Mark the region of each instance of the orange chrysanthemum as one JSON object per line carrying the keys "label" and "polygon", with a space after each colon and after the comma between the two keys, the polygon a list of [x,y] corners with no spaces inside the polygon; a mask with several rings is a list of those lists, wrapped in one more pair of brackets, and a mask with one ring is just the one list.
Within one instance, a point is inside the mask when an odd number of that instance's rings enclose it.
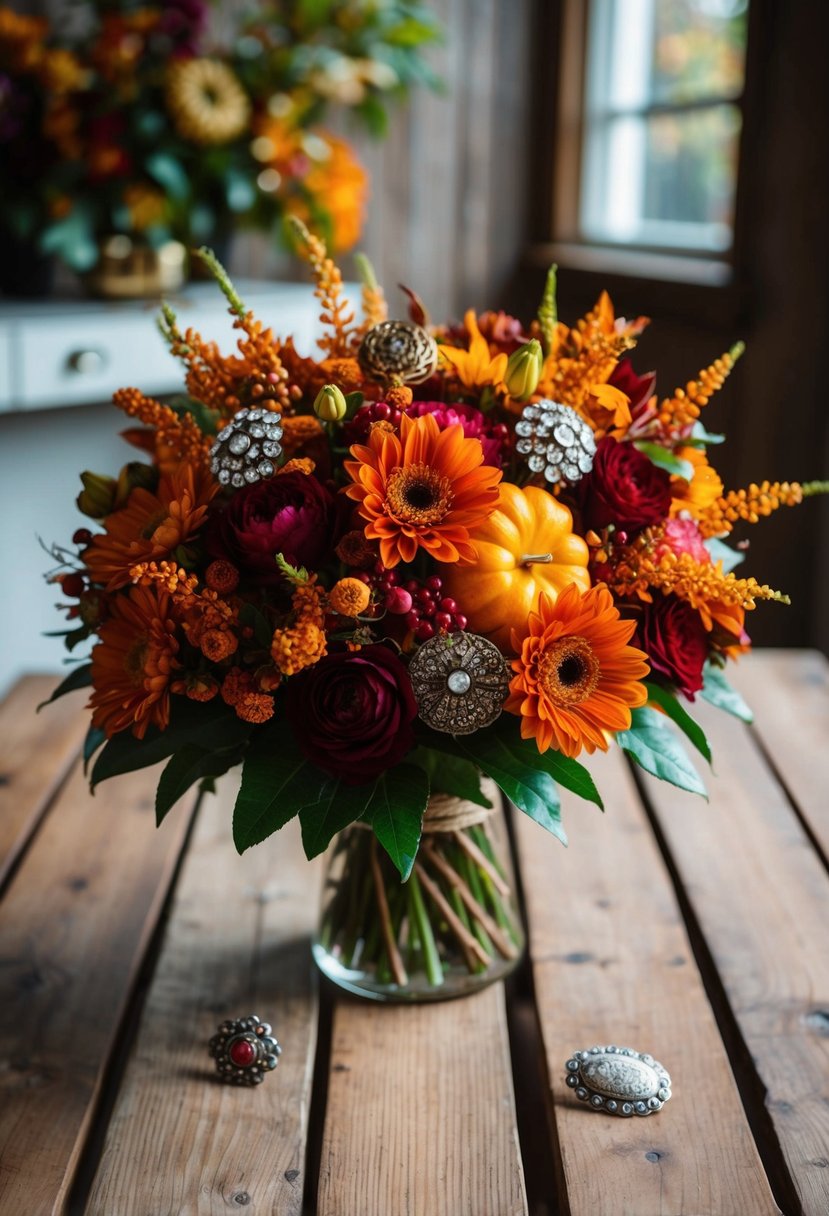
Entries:
{"label": "orange chrysanthemum", "polygon": [[402,416],[399,436],[376,427],[370,432],[367,446],[355,445],[350,449],[355,461],[346,461],[344,466],[354,482],[344,492],[358,503],[359,514],[368,521],[364,529],[366,538],[379,540],[381,558],[387,569],[413,560],[419,547],[439,561],[472,563],[477,552],[469,540],[469,530],[486,519],[497,506],[501,471],[483,464],[483,450],[479,440],[466,437],[460,424],[441,429],[431,414],[416,418]]}
{"label": "orange chrysanthemum", "polygon": [[165,559],[195,534],[203,523],[208,504],[220,487],[207,474],[182,465],[174,474],[161,476],[155,493],[141,487],[133,489],[125,507],[109,515],[105,522],[106,533],[97,535],[85,551],[84,558],[93,583],[105,586],[111,592],[129,584],[131,569],[140,563]]}
{"label": "orange chrysanthemum", "polygon": [[100,629],[100,641],[92,650],[92,678],[94,689],[88,706],[93,710],[92,725],[103,729],[108,737],[128,728],[141,740],[151,724],[164,731],[169,723],[169,685],[172,671],[180,666],[176,658],[179,647],[175,634],[175,624],[170,615],[170,595],[156,586],[136,586],[126,595],[114,597],[109,606],[110,615]]}
{"label": "orange chrysanthemum", "polygon": [[535,738],[540,753],[552,747],[573,758],[584,748],[590,753],[609,746],[604,732],[628,729],[631,721],[630,708],[645,704],[648,692],[640,682],[649,673],[645,653],[628,645],[636,622],[621,620],[608,589],[600,584],[582,593],[575,584],[568,586],[555,601],[542,592],[538,612],[529,613],[529,633],[523,640],[513,632],[513,646],[521,655],[511,663],[514,674],[504,709],[521,716],[521,738]]}

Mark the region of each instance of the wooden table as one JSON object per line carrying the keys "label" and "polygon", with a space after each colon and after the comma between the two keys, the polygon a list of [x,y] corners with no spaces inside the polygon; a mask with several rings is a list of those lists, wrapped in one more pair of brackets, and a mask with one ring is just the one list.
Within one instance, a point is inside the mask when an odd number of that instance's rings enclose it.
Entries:
{"label": "wooden table", "polygon": [[[754,727],[698,706],[716,744],[710,804],[649,780],[637,783],[617,753],[597,767],[608,812],[568,800],[569,850],[519,815],[515,831],[531,945],[528,961],[511,981],[462,1000],[411,1008],[374,1006],[319,989],[307,943],[315,919],[320,869],[304,862],[291,829],[238,859],[230,840],[231,788],[197,808],[185,799],[157,832],[152,811],[153,770],[105,783],[91,799],[77,758],[85,724],[81,698],[68,697],[34,718],[33,707],[52,686],[45,676],[22,681],[0,709],[0,760],[5,808],[0,818],[0,1043],[0,1213],[19,1216],[65,1211],[100,1216],[176,1216],[236,1212],[346,1216],[652,1216],[754,1216],[829,1213],[829,763],[829,667],[818,654],[778,651],[744,659],[734,678],[757,712]],[[572,1050],[598,1043],[628,1044],[662,1059],[674,1078],[674,1098],[655,1118],[622,1120],[587,1110],[564,1085],[564,1062]],[[205,1044],[221,1019],[252,1012],[270,1020],[285,1050],[278,1071],[254,1091],[217,1083]]]}

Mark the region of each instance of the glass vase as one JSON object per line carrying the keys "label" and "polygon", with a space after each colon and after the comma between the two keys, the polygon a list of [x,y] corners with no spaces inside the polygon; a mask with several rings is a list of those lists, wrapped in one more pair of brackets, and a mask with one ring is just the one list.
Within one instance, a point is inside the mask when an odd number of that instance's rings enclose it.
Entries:
{"label": "glass vase", "polygon": [[405,883],[369,828],[356,823],[339,835],[330,850],[318,932],[313,943],[313,955],[321,971],[340,987],[371,1000],[418,1002],[451,998],[471,993],[512,972],[521,957],[524,941],[502,803],[495,783],[483,782],[484,791],[493,804],[492,810],[448,795],[433,795],[426,812],[420,849],[410,877]]}

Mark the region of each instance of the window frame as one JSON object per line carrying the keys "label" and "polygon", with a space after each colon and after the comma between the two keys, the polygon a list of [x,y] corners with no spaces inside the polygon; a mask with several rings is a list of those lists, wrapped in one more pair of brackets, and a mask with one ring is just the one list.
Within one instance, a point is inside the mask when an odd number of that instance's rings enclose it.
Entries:
{"label": "window frame", "polygon": [[581,0],[538,1],[536,12],[535,90],[534,106],[537,117],[536,146],[555,146],[530,214],[530,244],[523,264],[530,276],[552,262],[589,280],[601,275],[606,282],[624,286],[645,279],[671,287],[679,283],[691,289],[686,298],[689,308],[713,307],[716,318],[738,318],[745,310],[747,269],[744,260],[750,217],[748,204],[752,194],[749,149],[753,143],[753,132],[762,128],[762,69],[764,50],[758,0],[749,4],[744,84],[738,103],[742,112],[731,248],[716,253],[692,249],[679,250],[590,240],[581,235],[579,214],[585,115],[584,94],[586,77],[589,6]]}

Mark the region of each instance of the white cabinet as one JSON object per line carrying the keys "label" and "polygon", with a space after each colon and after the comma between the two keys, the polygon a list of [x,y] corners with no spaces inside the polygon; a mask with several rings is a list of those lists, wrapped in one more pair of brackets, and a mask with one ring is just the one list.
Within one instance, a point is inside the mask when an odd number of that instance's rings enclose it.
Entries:
{"label": "white cabinet", "polygon": [[[153,396],[182,390],[182,368],[170,354],[156,327],[157,303],[141,301],[111,303],[82,300],[30,302],[0,301],[0,410],[15,411],[85,405],[107,401],[118,387],[134,386]],[[309,355],[320,332],[318,301],[314,298],[312,283],[239,283],[239,292],[261,321],[281,337],[293,336],[298,350]],[[237,336],[219,288],[211,283],[192,285],[171,299],[182,329],[197,328],[205,338],[217,341],[224,352],[233,353]]]}

